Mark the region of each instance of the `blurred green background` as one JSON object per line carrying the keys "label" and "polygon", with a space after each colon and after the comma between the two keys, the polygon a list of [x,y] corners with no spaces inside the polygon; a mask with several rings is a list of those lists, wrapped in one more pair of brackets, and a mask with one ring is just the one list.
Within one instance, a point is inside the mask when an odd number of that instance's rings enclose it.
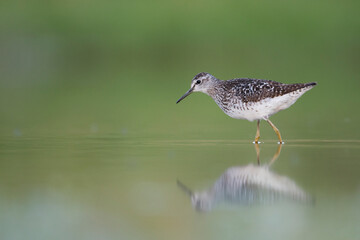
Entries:
{"label": "blurred green background", "polygon": [[[359,235],[360,163],[359,97],[360,77],[360,1],[307,0],[187,1],[81,1],[34,1],[0,1],[0,238],[5,239],[207,239],[352,239]],[[290,179],[316,198],[316,205],[227,206],[204,215],[193,210],[189,197],[175,185],[178,178],[195,191],[207,189],[229,168],[257,163],[253,142],[257,124],[233,119],[224,114],[208,96],[199,93],[193,94],[177,105],[176,100],[188,90],[192,78],[203,70],[221,79],[247,77],[273,80],[286,83],[319,82],[317,86],[302,97],[290,108],[275,115],[271,119],[280,130],[285,143],[281,155],[270,171]],[[268,163],[277,149],[276,136],[267,123],[262,123],[261,163]]]}
{"label": "blurred green background", "polygon": [[[203,94],[194,94],[178,105],[174,103],[189,88],[191,79],[199,72],[206,71],[221,79],[244,77],[267,79],[288,83],[317,81],[319,85],[304,96],[291,108],[276,115],[272,119],[282,132],[285,139],[358,139],[360,132],[357,125],[360,119],[358,90],[360,86],[360,18],[358,12],[360,5],[357,1],[154,1],[14,1],[0,2],[0,134],[4,136],[42,134],[87,134],[110,133],[126,135],[168,138],[205,138],[252,139],[257,124],[228,118],[209,97]],[[270,127],[262,128],[264,137],[272,139],[276,137]]]}

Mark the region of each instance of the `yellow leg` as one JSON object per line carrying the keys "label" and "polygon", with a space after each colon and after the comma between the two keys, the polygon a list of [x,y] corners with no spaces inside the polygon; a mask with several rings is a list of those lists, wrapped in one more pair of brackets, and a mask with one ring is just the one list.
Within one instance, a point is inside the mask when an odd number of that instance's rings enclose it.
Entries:
{"label": "yellow leg", "polygon": [[[279,144],[277,150],[272,158],[269,163],[268,166],[271,166],[278,158],[281,152],[282,144]],[[259,144],[255,143],[255,147],[257,158],[257,163],[260,167],[260,149]]]}
{"label": "yellow leg", "polygon": [[282,146],[282,144],[279,144],[277,151],[274,155],[270,162],[269,161],[269,166],[273,164],[278,158],[280,154]]}
{"label": "yellow leg", "polygon": [[255,148],[257,156],[257,164],[260,165],[260,149],[258,143],[255,142]]}
{"label": "yellow leg", "polygon": [[260,139],[260,120],[257,120],[257,129],[254,143],[257,144],[258,144],[258,140]]}
{"label": "yellow leg", "polygon": [[265,120],[271,125],[271,126],[277,135],[279,140],[279,144],[283,144],[283,142],[279,131],[273,123],[268,119]]}

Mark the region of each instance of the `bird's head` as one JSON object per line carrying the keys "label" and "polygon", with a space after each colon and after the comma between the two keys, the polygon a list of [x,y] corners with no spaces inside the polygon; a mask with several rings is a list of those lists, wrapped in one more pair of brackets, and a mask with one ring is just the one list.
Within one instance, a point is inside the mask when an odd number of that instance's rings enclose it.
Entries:
{"label": "bird's head", "polygon": [[215,83],[219,80],[210,74],[205,72],[201,72],[194,77],[191,83],[191,87],[190,88],[176,103],[178,103],[193,92],[202,92],[208,94],[209,89],[213,88]]}

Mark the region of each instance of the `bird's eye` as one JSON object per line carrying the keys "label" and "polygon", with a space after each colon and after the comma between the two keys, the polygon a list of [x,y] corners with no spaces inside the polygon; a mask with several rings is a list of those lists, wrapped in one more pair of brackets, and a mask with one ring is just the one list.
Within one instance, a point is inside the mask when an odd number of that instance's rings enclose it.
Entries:
{"label": "bird's eye", "polygon": [[197,80],[196,83],[197,85],[201,83],[201,80]]}

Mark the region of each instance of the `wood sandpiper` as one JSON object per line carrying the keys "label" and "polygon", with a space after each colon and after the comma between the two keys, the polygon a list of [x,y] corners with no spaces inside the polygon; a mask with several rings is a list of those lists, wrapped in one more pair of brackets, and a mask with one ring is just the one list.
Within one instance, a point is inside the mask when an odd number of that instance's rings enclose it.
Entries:
{"label": "wood sandpiper", "polygon": [[254,143],[259,143],[260,135],[260,120],[264,120],[269,123],[277,135],[281,145],[283,142],[279,131],[276,127],[269,119],[270,116],[280,111],[289,107],[293,104],[306,92],[314,87],[317,83],[313,82],[309,83],[285,84],[269,80],[242,78],[233,79],[224,81],[216,78],[210,74],[205,72],[201,72],[194,77],[191,84],[191,88],[175,103],[178,103],[193,92],[202,92],[210,96],[225,113],[232,118],[241,119],[246,119],[250,121],[257,120],[257,130]]}

